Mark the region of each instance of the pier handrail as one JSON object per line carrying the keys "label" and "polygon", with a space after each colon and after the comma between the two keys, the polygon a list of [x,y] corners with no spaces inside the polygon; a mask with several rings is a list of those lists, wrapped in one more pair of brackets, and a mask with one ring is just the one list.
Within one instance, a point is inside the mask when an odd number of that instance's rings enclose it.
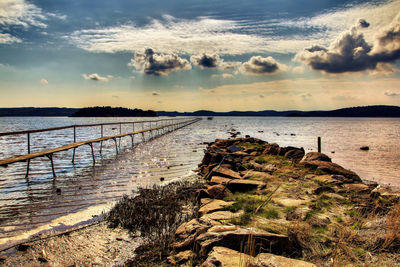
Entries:
{"label": "pier handrail", "polygon": [[[144,129],[137,131],[122,133],[116,135],[108,136],[102,136],[99,138],[89,140],[81,141],[76,142],[76,140],[70,144],[55,148],[32,153],[30,152],[29,143],[29,132],[28,135],[28,154],[13,157],[4,159],[0,159],[0,166],[6,166],[10,164],[18,162],[26,161],[28,162],[27,169],[26,178],[29,172],[29,163],[31,159],[45,156],[49,158],[52,166],[53,176],[56,177],[53,162],[52,155],[57,152],[65,151],[70,149],[74,149],[73,157],[72,162],[74,162],[75,152],[75,148],[85,145],[89,145],[91,149],[93,161],[93,165],[95,162],[95,158],[93,148],[93,143],[101,142],[112,139],[115,141],[116,149],[118,154],[117,142],[116,139],[121,138],[127,136],[131,136],[132,140],[132,148],[134,145],[133,136],[139,134],[143,134],[147,132],[160,131],[158,130],[169,129],[169,127],[176,127],[180,128],[187,125],[194,123],[202,119],[197,118],[190,119],[183,118],[184,122],[182,119],[171,119],[157,120],[158,121],[174,120],[175,122],[171,124],[167,124],[155,127],[155,128]],[[152,120],[150,121],[140,121],[143,122],[155,122],[156,120]],[[118,123],[111,123],[107,125],[114,124],[120,124]],[[101,126],[105,124],[99,124],[96,126]],[[52,127],[47,129],[53,129]],[[144,135],[143,140],[144,142]],[[101,154],[101,147],[100,152]]]}
{"label": "pier handrail", "polygon": [[95,127],[107,125],[117,125],[141,123],[149,123],[162,121],[179,120],[183,120],[187,118],[172,118],[170,119],[164,119],[152,120],[140,121],[120,122],[103,123],[93,124],[79,124],[63,126],[50,128],[36,129],[20,131],[6,132],[0,132],[0,136],[14,135],[23,134],[37,133],[40,132],[53,131],[72,128],[89,127]]}

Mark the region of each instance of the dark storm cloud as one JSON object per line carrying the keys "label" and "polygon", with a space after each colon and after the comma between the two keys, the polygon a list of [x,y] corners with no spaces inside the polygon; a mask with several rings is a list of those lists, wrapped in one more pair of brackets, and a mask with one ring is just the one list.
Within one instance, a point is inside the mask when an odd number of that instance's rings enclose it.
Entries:
{"label": "dark storm cloud", "polygon": [[387,29],[381,31],[374,45],[368,44],[364,38],[363,34],[358,31],[358,28],[364,28],[369,26],[369,23],[364,20],[360,20],[358,25],[343,33],[327,48],[322,46],[315,45],[310,48],[305,49],[296,55],[295,60],[303,62],[310,66],[312,69],[324,71],[328,73],[334,73],[355,72],[367,70],[372,70],[376,69],[378,63],[390,63],[400,58],[400,24],[397,17]]}
{"label": "dark storm cloud", "polygon": [[220,60],[219,56],[215,54],[213,55],[201,54],[203,55],[192,55],[190,59],[192,63],[198,66],[205,68],[216,68],[218,65]]}
{"label": "dark storm cloud", "polygon": [[142,70],[145,74],[157,76],[167,76],[170,72],[187,69],[191,69],[190,63],[185,59],[181,58],[175,54],[162,54],[156,55],[152,48],[147,48],[143,54],[139,53],[135,53],[134,57],[128,65],[133,66],[138,70]]}
{"label": "dark storm cloud", "polygon": [[254,56],[250,58],[250,60],[242,64],[240,68],[241,73],[257,75],[276,73],[279,69],[285,65],[283,65],[279,64],[275,59],[270,56],[265,58],[261,56]]}

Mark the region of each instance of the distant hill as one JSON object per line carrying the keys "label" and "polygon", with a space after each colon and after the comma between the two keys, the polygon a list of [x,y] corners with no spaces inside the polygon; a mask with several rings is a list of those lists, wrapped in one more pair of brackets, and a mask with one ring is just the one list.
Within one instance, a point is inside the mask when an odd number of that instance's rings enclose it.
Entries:
{"label": "distant hill", "polygon": [[79,109],[75,108],[63,108],[51,107],[41,108],[27,107],[24,107],[20,108],[0,108],[0,117],[9,116],[69,116],[76,112]]}
{"label": "distant hill", "polygon": [[100,107],[96,106],[98,107],[89,107],[80,109],[74,113],[69,116],[74,117],[156,117],[157,115],[158,114],[154,111],[150,110],[145,111],[140,109],[130,109],[119,107],[113,108],[115,107],[106,106]]}
{"label": "distant hill", "polygon": [[175,111],[171,112],[159,111],[156,113],[160,116],[276,116],[299,117],[400,117],[400,106],[375,105],[377,106],[368,106],[356,107],[344,108],[335,110],[327,111],[301,111],[297,110],[283,111],[266,110],[262,111],[240,111],[220,112],[216,112],[205,110],[201,110],[193,112],[177,112]]}

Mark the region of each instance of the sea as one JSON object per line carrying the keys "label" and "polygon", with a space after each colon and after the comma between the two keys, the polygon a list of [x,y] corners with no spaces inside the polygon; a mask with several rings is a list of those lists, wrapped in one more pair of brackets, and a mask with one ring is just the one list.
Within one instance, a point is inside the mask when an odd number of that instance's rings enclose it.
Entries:
{"label": "sea", "polygon": [[[247,135],[284,146],[303,147],[306,152],[317,151],[317,138],[322,137],[322,152],[328,155],[336,163],[357,173],[363,180],[374,181],[400,191],[400,118],[317,118],[261,117],[215,117],[211,120],[204,118],[196,123],[151,140],[149,136],[145,136],[145,143],[138,135],[134,140],[134,147],[130,136],[118,139],[119,153],[115,152],[115,144],[113,140],[104,142],[100,153],[100,144],[96,142],[93,146],[96,161],[94,166],[90,146],[82,146],[76,149],[74,165],[72,161],[73,150],[53,154],[53,160],[56,176],[52,174],[51,162],[45,157],[31,160],[29,175],[25,177],[27,166],[26,162],[11,164],[7,167],[0,167],[0,249],[48,230],[61,230],[101,219],[101,214],[108,211],[121,196],[134,194],[140,186],[148,188],[158,184],[162,184],[189,178],[195,175],[193,171],[201,161],[208,143],[218,138],[230,138],[230,131],[240,132],[238,138]],[[58,117],[0,117],[0,132],[20,131],[73,125],[156,120],[164,118],[80,118]],[[73,142],[73,128],[55,131],[30,134],[30,151],[33,152],[62,146]],[[0,136],[0,159],[27,154],[27,135]],[[104,136],[148,128],[150,124],[134,124],[110,125],[102,127]],[[76,128],[76,142],[101,137],[101,127]],[[369,151],[360,150],[361,146],[369,146]]]}

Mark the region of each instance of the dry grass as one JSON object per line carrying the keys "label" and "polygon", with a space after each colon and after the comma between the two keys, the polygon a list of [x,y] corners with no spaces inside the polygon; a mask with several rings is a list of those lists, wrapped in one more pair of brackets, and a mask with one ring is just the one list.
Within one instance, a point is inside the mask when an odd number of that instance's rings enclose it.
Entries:
{"label": "dry grass", "polygon": [[390,250],[394,248],[392,247],[396,247],[398,248],[400,244],[400,202],[398,202],[392,209],[389,213],[386,219],[386,233],[384,241],[381,247],[382,250]]}

